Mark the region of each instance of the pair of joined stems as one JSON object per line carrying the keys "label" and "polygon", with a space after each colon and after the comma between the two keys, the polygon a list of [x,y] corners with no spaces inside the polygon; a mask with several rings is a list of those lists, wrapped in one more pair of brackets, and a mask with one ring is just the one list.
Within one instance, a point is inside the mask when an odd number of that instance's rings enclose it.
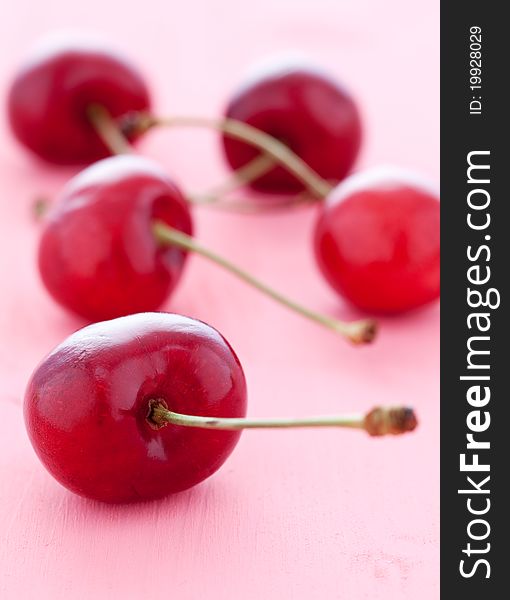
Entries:
{"label": "pair of joined stems", "polygon": [[140,135],[152,128],[160,126],[206,128],[215,130],[237,140],[245,142],[261,151],[261,155],[236,173],[236,179],[238,183],[249,182],[266,173],[277,164],[282,165],[300,181],[316,198],[321,199],[327,196],[333,187],[287,146],[276,138],[248,124],[228,118],[216,119],[197,117],[180,117],[162,118],[143,113],[135,113],[127,116],[119,123],[113,119],[106,109],[99,105],[91,105],[88,109],[88,116],[105,145],[115,154],[129,153],[132,149],[126,136],[133,134]]}
{"label": "pair of joined stems", "polygon": [[397,435],[412,431],[417,427],[417,420],[413,409],[401,406],[393,407],[376,407],[365,414],[349,414],[307,417],[303,418],[272,418],[268,419],[208,417],[182,414],[169,410],[165,402],[159,399],[149,401],[149,408],[146,419],[150,426],[155,429],[159,429],[170,424],[187,427],[231,431],[248,429],[291,428],[346,428],[363,430],[371,436]]}
{"label": "pair of joined stems", "polygon": [[[271,164],[274,159],[283,163],[311,189],[320,197],[328,191],[329,185],[282,143],[268,135],[248,125],[236,121],[195,118],[183,118],[162,119],[143,114],[131,116],[129,122],[125,124],[124,131],[103,106],[91,105],[88,112],[92,124],[101,138],[113,154],[132,153],[132,148],[124,134],[125,131],[140,134],[158,125],[188,125],[212,128],[252,144],[265,152],[260,158],[260,163],[246,167],[252,176],[254,170],[260,173]],[[161,245],[171,245],[201,255],[222,267],[282,305],[307,318],[343,336],[355,344],[371,342],[375,337],[377,326],[373,319],[363,319],[350,322],[341,321],[312,310],[286,297],[225,258],[201,245],[192,237],[160,221],[154,221],[153,232],[156,239]]]}
{"label": "pair of joined stems", "polygon": [[[211,208],[248,213],[257,213],[308,204],[324,199],[331,190],[333,186],[321,177],[287,146],[270,135],[242,122],[230,119],[213,119],[190,117],[159,118],[146,113],[133,113],[123,118],[119,122],[113,119],[106,109],[100,105],[91,105],[88,109],[88,116],[100,137],[113,154],[129,153],[132,149],[127,137],[131,135],[140,136],[152,128],[161,126],[172,127],[193,127],[213,129],[235,139],[245,142],[259,150],[261,154],[235,172],[229,181],[204,193],[188,193],[188,198],[194,205],[206,205]],[[255,180],[268,172],[279,164],[294,175],[304,186],[304,191],[289,198],[280,198],[276,200],[266,200],[262,203],[258,202],[223,200],[221,198],[232,191]]]}

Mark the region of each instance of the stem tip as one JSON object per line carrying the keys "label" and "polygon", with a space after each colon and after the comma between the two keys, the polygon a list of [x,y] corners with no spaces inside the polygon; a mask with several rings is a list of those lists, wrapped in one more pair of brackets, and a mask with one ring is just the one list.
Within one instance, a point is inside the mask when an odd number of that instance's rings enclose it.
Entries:
{"label": "stem tip", "polygon": [[370,436],[397,435],[412,431],[417,427],[418,422],[413,408],[400,406],[398,407],[377,407],[373,409],[365,416],[364,423],[364,428]]}
{"label": "stem tip", "polygon": [[350,326],[349,339],[355,344],[360,344],[371,343],[375,338],[378,332],[378,324],[376,320],[372,319],[363,319],[351,323]]}

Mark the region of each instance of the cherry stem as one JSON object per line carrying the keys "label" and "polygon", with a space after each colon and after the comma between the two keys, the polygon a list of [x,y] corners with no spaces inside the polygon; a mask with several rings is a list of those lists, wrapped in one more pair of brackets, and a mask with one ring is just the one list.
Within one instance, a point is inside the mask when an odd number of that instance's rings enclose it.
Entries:
{"label": "cherry stem", "polygon": [[[227,194],[238,187],[249,183],[272,169],[277,161],[268,152],[260,155],[243,167],[237,170],[227,182],[214,188],[205,194],[188,194],[188,198],[193,204],[212,206],[217,208],[251,213],[256,212],[263,212],[267,209],[277,209],[312,202],[311,198],[307,197],[303,199],[302,195],[272,202],[264,202],[263,206],[259,203],[248,203],[244,201],[225,201],[219,200],[220,196]],[[133,148],[123,131],[132,131],[140,134],[159,123],[153,122],[153,118],[141,113],[136,113],[128,117],[123,127],[114,119],[106,108],[97,104],[91,104],[87,109],[87,115],[92,125],[100,138],[113,155],[132,153]],[[322,180],[324,196],[332,188],[314,172],[298,157],[283,144],[270,136],[260,133],[271,140],[301,163],[301,169],[309,171],[308,177],[313,174],[308,186],[313,192],[313,184]],[[244,123],[232,121],[244,129]],[[288,166],[289,170],[294,172],[292,168]],[[257,132],[255,128],[249,128]]]}
{"label": "cherry stem", "polygon": [[108,110],[101,105],[97,104],[92,104],[87,107],[87,116],[99,136],[108,149],[115,155],[120,154],[128,154],[132,152],[132,147],[127,138],[123,133],[117,122],[111,115]]}
{"label": "cherry stem", "polygon": [[309,205],[316,202],[316,199],[309,196],[305,193],[298,194],[290,198],[264,199],[264,202],[251,201],[244,199],[224,199],[220,198],[212,192],[206,193],[188,193],[186,197],[195,205],[200,205],[215,209],[223,210],[230,210],[240,213],[255,214],[263,214],[268,212],[281,210],[286,208]]}
{"label": "cherry stem", "polygon": [[317,198],[311,197],[309,191],[305,190],[293,196],[273,199],[266,199],[262,202],[250,201],[243,199],[222,199],[239,187],[249,183],[272,169],[276,164],[273,158],[265,154],[261,154],[244,166],[235,171],[229,179],[220,185],[216,186],[205,193],[188,193],[187,197],[194,204],[224,210],[231,210],[244,213],[264,213],[271,210],[279,210],[300,205],[310,204],[316,202]]}
{"label": "cherry stem", "polygon": [[302,418],[224,418],[188,415],[170,411],[163,400],[158,399],[149,401],[149,410],[147,416],[148,424],[157,429],[169,424],[197,428],[221,430],[265,429],[272,428],[302,428],[331,427],[360,429],[365,431],[371,436],[397,435],[412,431],[417,427],[417,418],[412,408],[400,406],[396,407],[377,407],[364,414],[346,414],[323,416],[314,416]]}
{"label": "cherry stem", "polygon": [[275,165],[275,160],[266,154],[261,154],[242,167],[238,169],[233,173],[231,178],[226,181],[222,184],[211,189],[209,193],[211,197],[227,195],[234,190],[257,179],[271,170]]}
{"label": "cherry stem", "polygon": [[153,232],[156,239],[160,244],[176,246],[182,249],[199,254],[217,264],[279,303],[309,319],[322,325],[331,330],[342,335],[353,343],[358,344],[371,342],[375,336],[377,328],[376,322],[372,319],[366,319],[349,322],[344,322],[311,310],[284,296],[228,260],[201,245],[192,237],[180,231],[169,226],[161,221],[154,221],[153,226]]}
{"label": "cherry stem", "polygon": [[141,134],[153,127],[159,126],[176,127],[193,127],[214,129],[221,132],[230,137],[247,143],[257,148],[289,171],[310,190],[313,195],[322,200],[333,189],[332,185],[321,177],[304,161],[286,145],[270,135],[246,123],[231,119],[216,119],[196,117],[177,117],[163,118],[141,113],[135,113],[126,120],[125,128],[126,132],[131,130]]}

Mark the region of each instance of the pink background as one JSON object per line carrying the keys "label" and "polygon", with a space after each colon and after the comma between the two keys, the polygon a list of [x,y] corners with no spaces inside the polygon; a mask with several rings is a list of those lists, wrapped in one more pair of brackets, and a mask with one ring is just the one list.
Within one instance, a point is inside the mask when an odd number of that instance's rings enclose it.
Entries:
{"label": "pink background", "polygon": [[[3,288],[0,300],[0,596],[7,599],[22,598],[80,599],[103,598],[155,599],[244,598],[429,600],[438,597],[438,307],[383,322],[379,340],[371,347],[354,349],[333,335],[285,311],[201,259],[193,257],[181,286],[166,308],[201,318],[219,328],[235,347],[248,374],[251,415],[300,415],[365,409],[377,403],[413,403],[422,421],[418,433],[399,439],[372,440],[357,432],[317,431],[247,432],[223,469],[199,487],[160,502],[134,506],[103,506],[72,495],[55,483],[37,461],[25,434],[21,409],[24,387],[31,370],[44,354],[82,323],[55,306],[40,284],[34,258],[39,228],[29,213],[33,199],[42,193],[53,197],[71,172],[39,165],[13,142],[2,114],[0,124],[0,260]],[[418,169],[438,181],[438,104],[439,0],[258,0],[249,3],[232,0],[145,0],[140,3],[55,0],[15,0],[0,21],[0,82],[2,96],[13,69],[33,40],[47,30],[68,26],[102,31],[143,66],[154,88],[158,107],[163,113],[216,115],[250,63],[277,50],[299,49],[338,75],[360,98],[368,134],[359,166],[390,162]],[[345,317],[357,316],[327,288],[314,265],[310,239],[316,210],[307,208],[285,214],[251,217],[216,213],[196,210],[198,237],[275,285],[321,310]],[[202,190],[225,175],[214,135],[208,132],[163,132],[150,136],[140,150],[161,160],[189,190]]]}

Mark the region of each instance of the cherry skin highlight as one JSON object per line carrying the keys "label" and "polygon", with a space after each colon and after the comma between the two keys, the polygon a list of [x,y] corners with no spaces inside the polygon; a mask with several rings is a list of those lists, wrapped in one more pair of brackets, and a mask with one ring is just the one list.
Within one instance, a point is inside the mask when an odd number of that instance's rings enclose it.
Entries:
{"label": "cherry skin highlight", "polygon": [[194,486],[214,473],[228,457],[239,439],[240,431],[217,431],[191,428],[168,424],[158,429],[148,419],[152,400],[162,401],[172,410],[206,416],[244,417],[246,412],[246,382],[239,360],[226,340],[213,328],[199,321],[179,315],[164,313],[142,313],[88,326],[73,334],[45,358],[33,374],[26,391],[24,409],[26,426],[34,449],[48,471],[66,488],[85,497],[106,502],[127,502],[156,499]]}
{"label": "cherry skin highlight", "polygon": [[440,207],[436,193],[412,174],[396,169],[377,169],[351,176],[332,191],[321,210],[315,231],[315,255],[320,268],[326,279],[337,292],[359,308],[374,313],[397,313],[416,308],[431,302],[440,296]]}
{"label": "cherry skin highlight", "polygon": [[102,105],[113,118],[119,118],[135,111],[147,111],[150,106],[149,92],[143,78],[136,68],[109,48],[93,40],[83,40],[58,36],[45,40],[36,48],[16,75],[8,94],[8,117],[15,135],[22,144],[44,160],[59,164],[86,164],[105,157],[111,154],[99,137],[90,122],[87,111],[91,105]]}
{"label": "cherry skin highlight", "polygon": [[180,191],[164,171],[156,164],[144,158],[126,155],[104,159],[87,168],[69,182],[49,215],[39,246],[39,268],[42,279],[50,294],[63,306],[90,321],[104,320],[132,313],[158,309],[178,283],[185,262],[186,252],[176,247],[158,245],[152,232],[152,222],[157,219],[187,234],[192,233],[192,222],[188,206]]}
{"label": "cherry skin highlight", "polygon": [[[322,177],[335,183],[343,179],[352,168],[359,151],[362,133],[360,116],[356,104],[347,91],[331,78],[316,69],[289,63],[275,66],[252,79],[238,90],[227,106],[225,116],[248,124],[271,135],[284,143]],[[281,166],[277,166],[249,183],[257,191],[272,193],[295,193],[303,190],[303,184]],[[225,156],[232,169],[238,170],[256,157],[260,152],[249,145],[224,135],[223,142]]]}

